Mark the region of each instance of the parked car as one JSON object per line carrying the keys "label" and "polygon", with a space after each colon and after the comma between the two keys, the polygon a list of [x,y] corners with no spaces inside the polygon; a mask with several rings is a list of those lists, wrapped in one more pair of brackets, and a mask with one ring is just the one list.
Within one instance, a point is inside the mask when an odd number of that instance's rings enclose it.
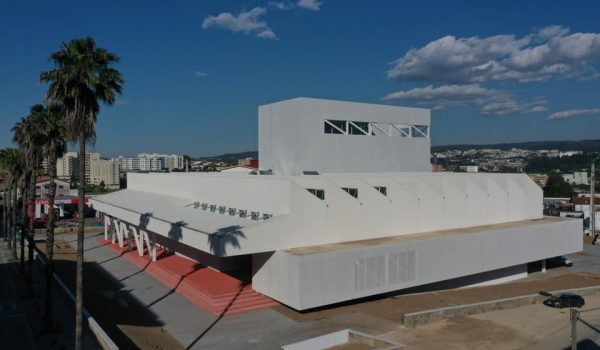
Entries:
{"label": "parked car", "polygon": [[543,304],[550,307],[562,309],[560,308],[568,308],[572,307],[579,308],[583,307],[585,304],[585,300],[581,296],[574,294],[566,293],[562,293],[564,294],[554,295],[550,296],[548,299],[544,300]]}
{"label": "parked car", "polygon": [[569,267],[573,265],[573,262],[565,257],[563,256],[558,256],[547,260],[549,263],[554,265],[561,266],[567,266]]}

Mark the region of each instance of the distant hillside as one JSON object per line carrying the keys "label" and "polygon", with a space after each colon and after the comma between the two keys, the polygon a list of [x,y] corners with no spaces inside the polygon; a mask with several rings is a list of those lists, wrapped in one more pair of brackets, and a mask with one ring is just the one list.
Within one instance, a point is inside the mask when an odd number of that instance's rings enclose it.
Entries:
{"label": "distant hillside", "polygon": [[201,160],[220,161],[230,163],[237,161],[239,159],[250,157],[258,159],[258,151],[246,151],[248,152],[233,153],[229,153],[215,156],[201,157],[193,158],[196,160]]}
{"label": "distant hillside", "polygon": [[435,146],[431,148],[432,152],[438,152],[448,150],[450,150],[484,149],[485,148],[507,150],[513,148],[527,149],[532,150],[553,149],[557,149],[561,151],[566,151],[577,150],[589,152],[600,152],[600,139],[593,140],[561,141],[536,141],[513,143],[487,144],[483,145],[466,144]]}

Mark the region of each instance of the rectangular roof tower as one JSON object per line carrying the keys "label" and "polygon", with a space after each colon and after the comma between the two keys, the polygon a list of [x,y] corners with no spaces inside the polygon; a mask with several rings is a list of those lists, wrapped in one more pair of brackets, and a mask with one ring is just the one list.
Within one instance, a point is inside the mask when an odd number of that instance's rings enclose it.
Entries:
{"label": "rectangular roof tower", "polygon": [[426,109],[307,98],[295,98],[279,102],[259,106],[259,153],[261,170],[272,170],[275,175],[300,175],[304,172],[332,173],[400,172],[423,172],[430,171],[430,111]]}

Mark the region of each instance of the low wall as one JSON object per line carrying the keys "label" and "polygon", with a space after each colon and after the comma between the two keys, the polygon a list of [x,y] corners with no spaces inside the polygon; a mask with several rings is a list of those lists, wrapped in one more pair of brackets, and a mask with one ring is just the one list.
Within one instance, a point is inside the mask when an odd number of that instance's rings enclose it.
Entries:
{"label": "low wall", "polygon": [[[477,314],[499,310],[510,309],[528,305],[542,303],[547,297],[536,294],[500,299],[478,303],[454,306],[409,313],[403,315],[403,325],[407,327],[414,327],[445,319],[462,316]],[[578,294],[583,296],[596,295],[600,294],[600,286],[590,287],[575,289],[556,291],[551,293],[571,293]]]}

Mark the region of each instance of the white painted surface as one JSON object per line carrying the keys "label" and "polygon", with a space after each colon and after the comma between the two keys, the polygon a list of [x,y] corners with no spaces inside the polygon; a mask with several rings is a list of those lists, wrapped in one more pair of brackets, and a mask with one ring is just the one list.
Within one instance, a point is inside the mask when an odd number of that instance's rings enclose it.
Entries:
{"label": "white painted surface", "polygon": [[[278,251],[269,256],[265,254],[254,259],[253,289],[298,310],[302,310],[354,299],[496,270],[564,254],[582,251],[581,219],[557,219],[553,218],[520,224],[504,228],[484,227],[463,232],[443,232],[433,235],[422,234],[395,240],[384,240],[376,244],[357,244],[336,245],[330,248],[316,247],[314,253],[301,254],[293,251]],[[307,247],[299,250],[306,252]],[[514,271],[517,275],[523,271]]]}
{"label": "white painted surface", "polygon": [[350,330],[346,329],[316,337],[303,341],[283,346],[282,349],[285,350],[320,350],[329,348],[343,344],[347,342],[349,338],[349,331]]}
{"label": "white painted surface", "polygon": [[430,111],[426,109],[304,98],[295,98],[259,107],[259,151],[260,169],[271,170],[278,175],[301,175],[303,171],[317,171],[321,173],[393,172],[406,171],[419,171],[424,172],[430,170],[430,138],[324,134],[324,120],[338,120],[391,123],[430,126]]}
{"label": "white painted surface", "polygon": [[[210,249],[209,236],[219,232],[226,248],[218,252],[222,257],[272,251],[312,245],[334,243],[493,224],[542,218],[542,190],[524,174],[403,173],[303,176],[296,177],[182,173],[160,174],[131,174],[127,175],[130,189],[92,198],[92,205],[99,211],[135,225],[139,223],[142,214],[151,213],[147,229],[165,237],[171,237],[174,224],[180,223],[181,234],[178,240],[182,243],[209,253],[216,253]],[[202,203],[224,208],[224,213],[212,212],[200,208]],[[249,217],[241,218],[237,215],[229,215],[229,208],[247,211]],[[325,194],[324,201],[313,195],[306,189],[323,189]],[[356,199],[342,189],[353,188],[359,193]],[[251,211],[260,213],[260,220],[250,220]],[[374,188],[386,187],[386,196]],[[262,214],[274,215],[266,220],[262,220]],[[233,244],[232,237],[238,242]]]}

